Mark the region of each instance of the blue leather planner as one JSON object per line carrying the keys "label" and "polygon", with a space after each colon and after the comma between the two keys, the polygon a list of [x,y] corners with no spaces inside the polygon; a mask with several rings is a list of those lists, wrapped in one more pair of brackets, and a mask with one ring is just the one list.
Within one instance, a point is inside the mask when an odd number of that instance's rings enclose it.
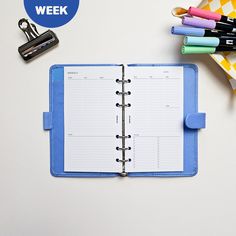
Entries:
{"label": "blue leather planner", "polygon": [[[80,64],[78,65],[54,65],[50,68],[49,89],[49,111],[43,113],[43,122],[44,130],[50,131],[50,170],[52,175],[56,177],[114,177],[118,176],[139,177],[170,177],[193,176],[198,172],[198,130],[205,127],[205,113],[198,113],[198,70],[196,65],[190,64],[130,64],[125,66],[116,64]],[[114,68],[120,73],[120,76],[112,78],[104,76],[98,77],[105,83],[109,79],[121,86],[119,91],[114,91],[119,97],[119,102],[115,103],[119,112],[116,116],[116,122],[121,128],[120,135],[116,135],[122,145],[115,148],[119,151],[120,159],[111,156],[120,166],[120,171],[98,171],[82,169],[70,168],[73,163],[80,163],[80,152],[82,156],[87,145],[81,146],[84,151],[78,150],[77,162],[69,162],[65,160],[65,154],[74,156],[74,152],[70,148],[66,141],[67,129],[66,125],[70,120],[65,113],[69,109],[65,102],[66,97],[70,96],[78,85],[66,88],[65,78],[65,74],[67,74],[68,81],[79,79],[73,76],[80,76],[80,72],[74,71],[74,69],[81,71],[84,77],[81,77],[81,81],[87,81],[90,77],[97,82],[94,77],[94,72],[89,73],[95,68],[102,69],[98,71],[109,71]],[[135,107],[128,103],[128,95],[133,96],[131,100],[134,104],[138,101],[142,103],[141,95],[136,98],[135,95],[141,88],[150,90],[150,97],[146,92],[143,99],[147,98],[152,100],[152,108],[147,107],[147,103],[143,102],[143,117],[150,117],[146,113],[150,110],[155,108],[155,101],[157,101],[160,111],[175,112],[166,114],[178,114],[177,109],[181,114],[181,137],[175,136],[168,139],[168,133],[161,138],[146,135],[142,140],[137,132],[129,135],[126,130],[129,126],[142,123],[144,127],[148,122],[143,118],[136,122],[135,119],[136,114],[141,114],[140,108]],[[151,165],[139,164],[144,166],[138,167],[139,163],[145,162],[145,156],[154,166],[153,168],[147,169]],[[164,115],[161,121],[171,130],[171,123]],[[177,91],[177,86],[183,96],[175,97],[172,93]],[[177,68],[182,77],[175,78],[175,68]],[[88,107],[84,100],[79,101],[80,107]],[[155,75],[145,75],[147,70],[152,70]],[[176,105],[179,100],[183,104],[181,109]],[[173,168],[164,168],[168,163],[173,164]],[[132,81],[137,81],[135,84],[136,87],[132,90]],[[88,72],[88,76],[84,76],[84,67]],[[134,113],[129,113],[129,105],[132,108]],[[142,148],[141,144],[144,139],[146,146]],[[132,162],[133,158],[137,158],[134,166]],[[126,147],[126,143],[131,143],[130,147]],[[131,150],[132,154],[129,159],[129,150]],[[177,160],[177,153],[182,157]],[[126,86],[131,89],[127,93]],[[88,91],[91,89],[83,84]],[[159,166],[155,171],[155,164]],[[172,77],[167,74],[172,72]],[[149,86],[150,81],[154,86]],[[151,116],[149,123],[153,121]],[[146,151],[150,147],[152,151]],[[68,145],[66,152],[65,145]],[[154,159],[148,156],[153,155]],[[68,88],[72,89],[68,93]],[[182,147],[178,147],[178,142]],[[69,67],[71,71],[67,72]],[[134,146],[140,143],[140,146]],[[159,71],[157,75],[155,71]],[[130,142],[126,140],[130,138]],[[155,90],[157,94],[155,97]]]}

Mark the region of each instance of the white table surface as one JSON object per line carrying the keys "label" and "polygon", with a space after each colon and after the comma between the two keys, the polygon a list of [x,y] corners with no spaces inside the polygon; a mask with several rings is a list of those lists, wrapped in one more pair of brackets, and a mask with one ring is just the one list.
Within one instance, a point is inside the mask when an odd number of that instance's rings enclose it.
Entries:
{"label": "white table surface", "polygon": [[[182,37],[170,35],[170,27],[181,22],[170,14],[171,9],[177,5],[182,6],[197,5],[199,0],[168,0],[164,1],[152,0],[81,0],[79,11],[75,18],[67,25],[55,30],[60,40],[60,46],[28,64],[24,63],[18,54],[17,48],[26,41],[23,34],[18,28],[17,23],[19,19],[26,16],[23,6],[23,1],[5,1],[2,5],[0,17],[1,25],[0,62],[1,60],[0,107],[1,111],[0,120],[1,129],[0,136],[0,236],[47,236],[51,235],[64,236],[97,236],[164,235],[195,236],[202,235],[227,236],[236,235],[236,101],[222,71],[209,56],[180,56],[179,51]],[[49,173],[49,133],[42,130],[42,112],[48,111],[49,93],[48,69],[52,64],[61,63],[137,63],[145,63],[196,63],[199,67],[199,111],[207,112],[207,129],[199,132],[199,174],[191,178],[121,178],[102,179],[54,178]],[[44,32],[46,28],[38,27],[39,32]]]}

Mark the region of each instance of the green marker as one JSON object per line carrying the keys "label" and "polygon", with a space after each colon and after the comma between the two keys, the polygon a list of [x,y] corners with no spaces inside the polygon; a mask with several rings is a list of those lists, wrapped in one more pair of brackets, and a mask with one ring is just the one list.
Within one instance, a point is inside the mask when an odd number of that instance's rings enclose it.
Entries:
{"label": "green marker", "polygon": [[236,47],[220,47],[222,46],[216,47],[212,47],[196,46],[182,46],[181,51],[182,54],[212,54],[218,51],[236,51]]}

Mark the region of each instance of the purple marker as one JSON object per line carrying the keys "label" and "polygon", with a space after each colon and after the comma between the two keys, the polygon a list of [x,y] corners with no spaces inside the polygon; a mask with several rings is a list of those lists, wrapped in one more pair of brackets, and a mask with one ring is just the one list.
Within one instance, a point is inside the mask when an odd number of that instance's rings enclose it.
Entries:
{"label": "purple marker", "polygon": [[232,32],[234,33],[236,32],[236,28],[234,26],[220,23],[214,21],[214,20],[201,19],[189,17],[184,16],[186,17],[183,17],[182,22],[183,25],[193,26],[199,28],[215,29],[224,31],[228,32]]}
{"label": "purple marker", "polygon": [[201,37],[205,36],[216,37],[231,37],[235,38],[236,36],[236,34],[231,32],[225,32],[221,31],[213,30],[206,29],[193,27],[179,26],[173,26],[171,29],[171,33],[174,34],[178,35],[195,36]]}

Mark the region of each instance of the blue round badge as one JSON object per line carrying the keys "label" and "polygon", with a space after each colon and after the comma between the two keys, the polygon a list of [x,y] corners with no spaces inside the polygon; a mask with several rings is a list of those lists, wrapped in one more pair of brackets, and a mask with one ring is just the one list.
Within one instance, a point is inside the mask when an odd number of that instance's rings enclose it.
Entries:
{"label": "blue round badge", "polygon": [[24,5],[27,13],[30,18],[36,23],[40,25],[48,28],[52,28],[59,27],[66,24],[67,23],[74,17],[78,9],[80,0],[24,0]]}

